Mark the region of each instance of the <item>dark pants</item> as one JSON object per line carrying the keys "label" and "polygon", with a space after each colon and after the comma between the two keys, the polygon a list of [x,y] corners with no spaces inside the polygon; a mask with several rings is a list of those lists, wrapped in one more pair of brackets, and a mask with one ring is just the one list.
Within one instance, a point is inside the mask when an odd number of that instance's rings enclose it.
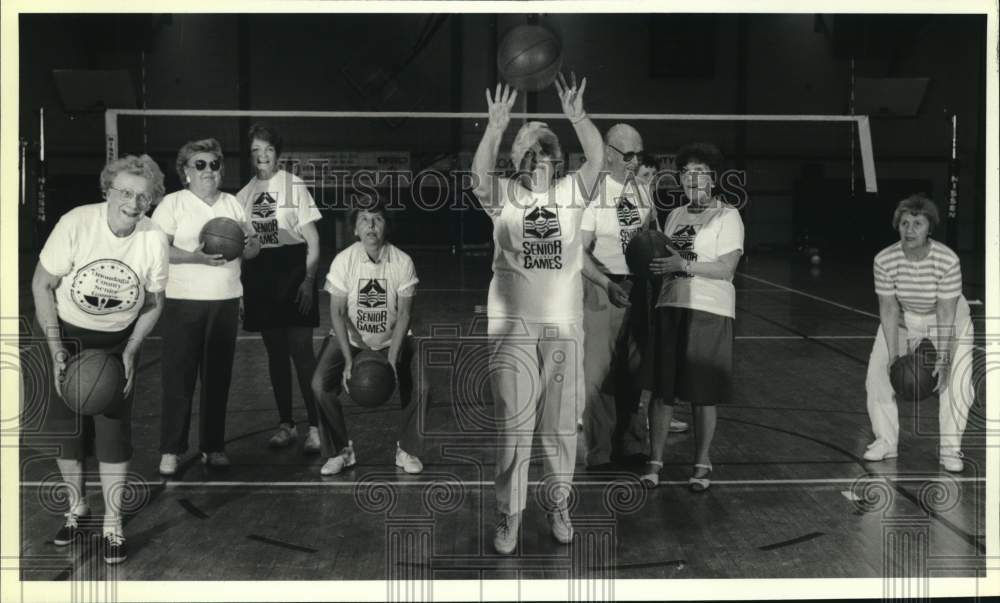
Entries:
{"label": "dark pants", "polygon": [[[312,380],[312,388],[316,399],[319,418],[319,428],[323,457],[333,457],[348,444],[349,439],[343,413],[343,405],[339,397],[345,361],[338,342],[334,336],[326,336],[318,357],[317,367]],[[411,338],[407,336],[403,341],[397,365],[398,389],[403,412],[400,424],[399,439],[400,447],[409,454],[420,456],[423,451],[423,438],[420,429],[420,418],[426,397],[422,392],[417,392],[417,400],[413,402],[414,372],[419,370],[419,362],[413,363],[414,350]],[[351,345],[352,356],[358,354],[361,350]],[[426,386],[426,379],[417,379],[423,390]],[[388,347],[377,352],[388,355]]]}
{"label": "dark pants", "polygon": [[[60,459],[82,461],[92,453],[100,463],[121,463],[131,460],[133,453],[131,437],[131,413],[135,389],[135,379],[133,375],[133,387],[128,396],[103,413],[92,416],[78,414],[69,408],[62,398],[55,394],[54,389],[49,397],[45,418],[45,442],[58,446]],[[86,329],[60,321],[63,344],[72,356],[88,349],[100,349],[120,355],[134,327],[134,323],[124,330],[116,332],[103,332]],[[51,363],[44,363],[46,383],[51,383],[53,379]],[[135,368],[138,369],[138,354]]]}
{"label": "dark pants", "polygon": [[294,364],[296,377],[302,394],[310,426],[318,426],[318,420],[315,399],[310,383],[316,366],[311,327],[283,327],[271,329],[263,329],[261,333],[268,357],[269,374],[278,410],[280,423],[294,424],[292,408],[293,385],[291,364]]}
{"label": "dark pants", "polygon": [[238,324],[239,298],[224,300],[188,300],[167,298],[161,323],[165,326],[163,352],[161,363],[163,387],[160,453],[182,454],[188,450],[188,434],[190,426],[192,399],[197,378],[201,377],[200,414],[200,450],[204,452],[220,452],[224,450],[226,409],[230,385]]}

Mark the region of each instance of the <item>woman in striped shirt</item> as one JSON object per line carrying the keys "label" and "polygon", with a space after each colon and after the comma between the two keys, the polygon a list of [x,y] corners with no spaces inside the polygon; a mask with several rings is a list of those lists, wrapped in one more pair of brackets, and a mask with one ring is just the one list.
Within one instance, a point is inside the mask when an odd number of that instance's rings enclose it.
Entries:
{"label": "woman in striped shirt", "polygon": [[897,406],[889,376],[889,369],[895,359],[913,349],[922,338],[930,339],[937,351],[937,363],[934,370],[940,402],[940,463],[947,471],[960,472],[963,468],[960,446],[969,410],[974,398],[972,383],[972,329],[968,304],[963,296],[960,263],[956,254],[943,244],[928,237],[939,222],[938,210],[931,200],[921,195],[912,195],[898,204],[893,217],[893,225],[900,235],[900,241],[879,252],[874,259],[874,279],[881,323],[869,361],[866,383],[868,409],[875,438],[863,456],[867,461],[879,461],[897,457],[899,424]]}

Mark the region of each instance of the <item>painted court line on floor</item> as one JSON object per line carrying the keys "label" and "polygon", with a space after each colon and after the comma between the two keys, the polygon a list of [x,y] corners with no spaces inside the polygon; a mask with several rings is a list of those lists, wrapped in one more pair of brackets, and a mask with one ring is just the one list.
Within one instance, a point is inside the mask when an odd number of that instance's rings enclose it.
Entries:
{"label": "painted court line on floor", "polygon": [[[129,484],[171,488],[237,488],[242,487],[255,488],[345,488],[383,486],[389,482],[383,480],[372,480],[368,481],[327,481],[305,482],[286,481],[264,482],[240,481],[183,482],[161,481],[134,481]],[[987,478],[945,476],[947,477],[906,477],[890,478],[882,477],[848,478],[786,479],[741,480],[712,480],[712,485],[748,486],[852,484],[862,482],[881,482],[890,481],[902,483],[918,483],[934,481],[950,481],[962,483],[985,483]],[[494,481],[416,480],[392,482],[392,486],[417,487],[431,484],[470,487],[489,487],[494,485]],[[573,482],[573,486],[603,486],[615,484],[630,485],[639,485],[625,480],[590,480]],[[21,482],[21,487],[29,487],[52,486],[54,482]],[[660,485],[679,485],[688,486],[688,480],[661,481]],[[100,482],[87,482],[86,487],[100,487]],[[538,486],[540,482],[530,480],[529,485]]]}
{"label": "painted court line on floor", "polygon": [[762,283],[818,301],[846,310],[862,315],[877,319],[881,318],[875,314],[848,306],[817,296],[795,289],[752,276],[739,272],[738,275],[742,277]]}
{"label": "painted court line on floor", "polygon": [[[823,340],[873,340],[875,336],[865,335],[754,335],[745,335],[741,336],[735,336],[735,340],[804,340],[808,339]],[[241,335],[236,338],[239,341],[259,341],[263,338],[258,335]],[[163,336],[147,336],[146,341],[161,341]],[[311,338],[315,340],[321,340],[326,339],[327,335],[316,334]],[[429,336],[413,336],[414,339],[429,339]],[[482,335],[474,335],[475,339],[481,339]]]}

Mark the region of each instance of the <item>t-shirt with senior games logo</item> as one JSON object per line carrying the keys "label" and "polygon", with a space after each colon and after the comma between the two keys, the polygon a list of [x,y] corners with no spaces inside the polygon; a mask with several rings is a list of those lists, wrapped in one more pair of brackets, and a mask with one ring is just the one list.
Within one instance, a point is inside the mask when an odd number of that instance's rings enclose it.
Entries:
{"label": "t-shirt with senior games logo", "polygon": [[489,290],[487,312],[489,318],[507,318],[514,317],[537,322],[570,322],[582,319],[582,284],[583,250],[579,231],[586,202],[583,193],[577,191],[577,175],[571,174],[556,181],[545,193],[534,193],[508,179],[498,179],[501,206],[488,212],[494,223],[494,245],[493,276]]}
{"label": "t-shirt with senior games logo", "polygon": [[607,273],[615,275],[626,275],[631,273],[625,260],[625,251],[632,238],[648,224],[653,213],[653,208],[647,188],[630,177],[624,184],[609,176],[605,176],[602,180],[597,195],[590,203],[584,213],[581,229],[595,232],[595,241],[593,255]]}
{"label": "t-shirt with senior games logo", "polygon": [[236,194],[263,249],[304,243],[306,239],[301,235],[300,228],[305,224],[319,220],[322,216],[302,178],[279,169],[269,180],[261,180],[255,177]]}
{"label": "t-shirt with senior games logo", "polygon": [[107,224],[107,203],[99,203],[75,207],[61,218],[46,241],[39,258],[46,272],[62,278],[55,292],[58,317],[67,323],[90,330],[113,332],[123,330],[136,320],[145,300],[145,292],[155,293],[164,290],[168,279],[169,251],[166,235],[146,216],[141,217],[133,232],[128,237],[117,237]]}
{"label": "t-shirt with senior games logo", "polygon": [[[413,297],[418,280],[411,257],[390,243],[385,244],[377,261],[373,262],[369,257],[363,244],[359,241],[337,254],[332,262],[326,279],[325,290],[332,295],[347,297],[347,320],[351,322],[360,334],[365,345],[374,350],[384,349],[390,344],[398,310],[398,297]],[[353,330],[349,336],[350,345],[361,347]]]}

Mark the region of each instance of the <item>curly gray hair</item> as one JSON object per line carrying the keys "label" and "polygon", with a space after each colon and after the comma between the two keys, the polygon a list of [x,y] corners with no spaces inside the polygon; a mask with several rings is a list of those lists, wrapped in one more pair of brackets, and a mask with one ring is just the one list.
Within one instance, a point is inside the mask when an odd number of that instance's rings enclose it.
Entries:
{"label": "curly gray hair", "polygon": [[156,162],[147,153],[140,156],[130,155],[110,161],[104,167],[100,175],[100,183],[102,194],[106,195],[114,179],[121,173],[126,173],[145,178],[147,182],[147,189],[153,204],[158,203],[165,193],[164,180],[164,175]]}

